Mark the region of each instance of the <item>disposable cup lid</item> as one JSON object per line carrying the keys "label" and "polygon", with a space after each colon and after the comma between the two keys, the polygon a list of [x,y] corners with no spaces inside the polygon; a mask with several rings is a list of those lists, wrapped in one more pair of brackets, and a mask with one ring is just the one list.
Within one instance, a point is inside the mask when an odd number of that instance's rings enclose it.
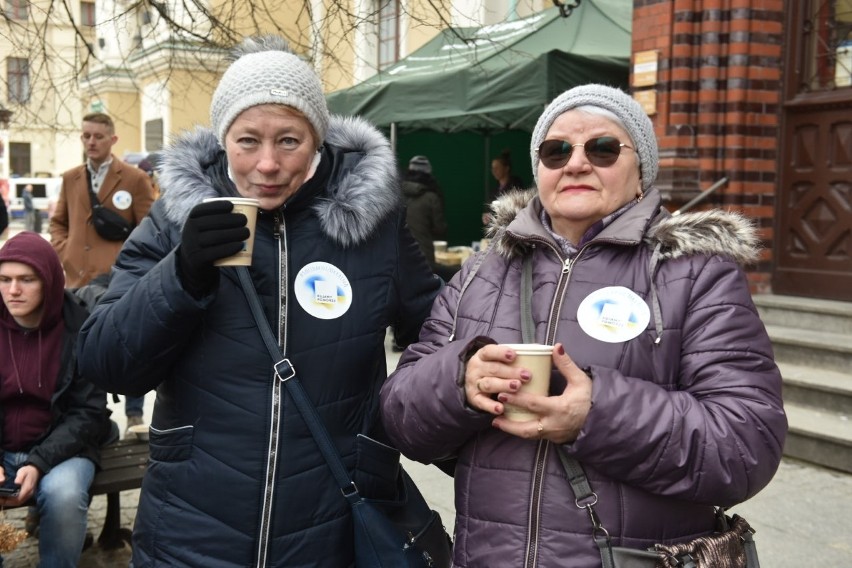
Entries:
{"label": "disposable cup lid", "polygon": [[518,354],[527,355],[543,355],[541,354],[551,355],[553,351],[553,346],[540,344],[501,344],[512,349]]}
{"label": "disposable cup lid", "polygon": [[239,204],[259,207],[260,201],[256,199],[250,198],[223,197],[218,197],[216,198],[206,198],[202,201],[206,202],[219,201],[229,201],[235,204]]}

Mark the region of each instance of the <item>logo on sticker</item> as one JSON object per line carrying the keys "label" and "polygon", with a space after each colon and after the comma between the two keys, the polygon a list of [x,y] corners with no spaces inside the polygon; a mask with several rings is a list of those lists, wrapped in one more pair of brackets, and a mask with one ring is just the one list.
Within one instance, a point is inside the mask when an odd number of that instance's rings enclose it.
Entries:
{"label": "logo on sticker", "polygon": [[322,262],[314,262],[303,267],[297,274],[294,285],[297,300],[300,306],[311,315],[320,319],[334,319],[340,317],[346,313],[352,304],[352,293],[350,284],[345,274],[336,267],[328,263]]}
{"label": "logo on sticker", "polygon": [[615,286],[597,290],[588,295],[581,303],[577,312],[578,323],[586,334],[601,341],[611,343],[619,343],[628,341],[636,337],[646,329],[650,319],[650,311],[645,301],[634,292],[625,287]]}
{"label": "logo on sticker", "polygon": [[128,191],[124,190],[119,190],[114,194],[112,198],[112,202],[115,207],[120,210],[126,210],[131,206],[132,202],[132,196]]}

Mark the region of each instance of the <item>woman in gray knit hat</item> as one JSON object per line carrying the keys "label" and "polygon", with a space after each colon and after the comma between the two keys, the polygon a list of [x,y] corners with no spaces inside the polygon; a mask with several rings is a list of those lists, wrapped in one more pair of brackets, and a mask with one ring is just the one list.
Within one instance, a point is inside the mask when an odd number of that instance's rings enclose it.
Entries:
{"label": "woman in gray knit hat", "polygon": [[[423,462],[455,460],[456,513],[454,565],[469,568],[536,566],[600,567],[614,565],[593,539],[608,533],[610,545],[644,549],[659,543],[682,542],[714,532],[714,505],[730,506],[750,498],[768,484],[779,465],[787,427],[781,396],[781,379],[767,335],[752,302],[742,265],[757,260],[759,238],[751,223],[738,214],[717,210],[671,216],[654,186],[658,168],[657,142],[651,120],[627,93],[602,85],[583,85],[564,92],[545,109],[532,133],[531,160],[538,189],[512,192],[497,201],[490,230],[491,247],[468,260],[457,277],[440,293],[417,343],[408,349],[381,392],[383,419],[389,438],[410,458]],[[513,366],[519,350],[508,345],[534,342],[553,347],[548,396],[524,392],[531,370]],[[597,528],[591,524],[589,511],[578,505],[557,450],[581,465],[596,496]],[[518,408],[535,417],[517,420]]]}
{"label": "woman in gray knit hat", "polygon": [[[329,116],[318,75],[277,37],[247,39],[237,49],[212,98],[210,127],[186,133],[162,152],[158,170],[163,196],[126,242],[116,262],[109,288],[81,335],[79,359],[84,375],[111,391],[135,396],[157,389],[150,434],[150,463],[144,479],[133,535],[133,566],[234,567],[353,566],[353,533],[350,508],[273,364],[286,356],[349,468],[364,457],[355,437],[361,433],[383,438],[377,411],[378,390],[386,377],[384,340],[391,324],[406,343],[414,341],[440,285],[405,226],[394,155],[387,139],[361,119]],[[260,204],[250,268],[217,267],[214,262],[240,251],[248,234],[247,219],[226,201],[203,201],[215,197],[255,198]],[[240,278],[246,275],[259,296],[262,313],[257,324]],[[261,334],[260,327],[269,327],[283,356],[273,361]],[[358,489],[365,495],[397,487],[375,486],[355,476]]]}

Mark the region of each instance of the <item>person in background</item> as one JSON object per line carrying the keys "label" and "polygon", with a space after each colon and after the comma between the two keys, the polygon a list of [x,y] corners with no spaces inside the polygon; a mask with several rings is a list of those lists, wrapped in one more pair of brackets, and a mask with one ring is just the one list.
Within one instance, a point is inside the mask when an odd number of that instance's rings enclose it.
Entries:
{"label": "person in background", "polygon": [[[401,189],[406,205],[406,224],[433,272],[446,282],[456,270],[436,262],[434,240],[445,240],[447,227],[444,215],[444,204],[443,195],[437,181],[433,175],[431,163],[426,156],[415,156],[410,160],[407,170],[402,174]],[[392,328],[392,351],[403,352],[408,344],[397,336],[396,330]]]}
{"label": "person in background", "polygon": [[525,185],[523,181],[513,173],[512,168],[511,154],[508,149],[504,149],[499,155],[492,160],[491,165],[491,171],[496,183],[490,191],[486,204],[486,210],[482,216],[483,225],[489,225],[491,218],[490,205],[500,196],[513,189],[524,189]]}
{"label": "person in background", "polygon": [[45,238],[26,230],[9,239],[0,250],[0,369],[0,485],[20,487],[17,497],[0,497],[0,507],[19,506],[34,498],[40,519],[38,546],[41,566],[76,568],[84,543],[90,498],[89,491],[99,460],[99,445],[111,431],[105,392],[81,376],[76,364],[75,345],[79,329],[88,313],[64,287],[64,276],[58,257]]}
{"label": "person in background", "polygon": [[[41,213],[34,207],[33,194],[33,186],[30,184],[26,184],[22,190],[22,197],[24,216],[24,230],[39,233],[41,232],[40,219],[36,217]],[[39,226],[36,228],[37,220]]]}
{"label": "person in background", "polygon": [[[11,218],[10,208],[11,202],[10,189],[10,185],[8,180],[4,178],[0,178],[0,204],[0,229],[0,243],[7,237],[9,225]],[[2,149],[0,149],[0,154],[2,154]]]}
{"label": "person in background", "polygon": [[154,199],[153,187],[147,174],[115,157],[111,150],[118,140],[112,119],[104,113],[92,113],[83,117],[81,140],[86,154],[86,162],[64,173],[62,185],[54,212],[50,219],[49,229],[52,243],[62,262],[68,287],[77,288],[84,285],[97,275],[109,272],[122,245],[122,241],[110,241],[99,236],[91,222],[92,206],[89,190],[90,185],[100,203],[120,215],[133,226],[138,225],[147,214]]}
{"label": "person in background", "polygon": [[[602,563],[587,511],[577,505],[556,448],[581,463],[597,498],[596,512],[614,545],[645,549],[656,543],[670,544],[713,533],[716,524],[713,505],[730,506],[751,498],[770,482],[780,462],[788,425],[781,396],[782,384],[770,341],[753,303],[743,265],[758,259],[759,238],[753,225],[737,213],[710,211],[671,216],[654,184],[658,169],[658,147],[652,122],[628,93],[602,85],[583,85],[564,92],[544,110],[532,134],[530,152],[538,189],[507,194],[495,203],[490,246],[443,289],[416,343],[408,348],[380,393],[383,419],[389,438],[407,457],[425,463],[455,458],[456,520],[454,564],[469,568],[522,566],[532,557],[541,566],[601,567]],[[531,317],[536,342],[554,346],[549,397],[519,392],[531,371],[510,366],[517,353],[505,344],[520,344],[524,309]],[[508,403],[538,416],[534,420],[512,421],[503,414]],[[529,302],[522,306],[524,289],[531,291]]]}
{"label": "person in background", "polygon": [[444,200],[439,186],[432,172],[432,165],[426,156],[414,156],[409,162],[408,169],[402,174],[401,189],[406,203],[406,221],[412,235],[415,239],[429,264],[435,272],[444,277],[439,271],[441,267],[435,261],[434,241],[446,239],[447,225],[444,214]]}
{"label": "person in background", "polygon": [[4,200],[0,199],[0,241],[5,240],[5,235],[9,225],[9,217],[8,210],[6,204]]}
{"label": "person in background", "polygon": [[[11,200],[10,189],[10,185],[8,179],[4,178],[0,178],[0,199],[2,200],[4,205],[8,208],[10,205]],[[1,148],[0,152],[2,152]]]}
{"label": "person in background", "polygon": [[151,181],[154,192],[154,199],[159,198],[160,188],[156,176],[156,170],[153,158],[154,154],[150,154],[138,163],[137,167],[146,173],[149,177]]}
{"label": "person in background", "polygon": [[[127,164],[112,154],[112,149],[118,140],[112,119],[104,113],[92,113],[83,117],[81,138],[87,159],[85,163],[62,174],[63,181],[58,200],[49,224],[52,245],[60,256],[65,271],[66,285],[70,288],[81,288],[97,276],[109,272],[123,243],[104,239],[96,232],[91,222],[92,206],[89,190],[90,185],[102,205],[118,213],[133,225],[137,225],[147,214],[154,199],[154,191],[148,173]],[[144,423],[143,414],[144,396],[125,398],[126,428]]]}
{"label": "person in background", "polygon": [[[162,151],[158,169],[163,194],[127,241],[116,262],[107,291],[85,325],[78,350],[84,376],[112,391],[137,395],[157,388],[150,435],[151,465],[146,471],[133,532],[133,566],[167,563],[171,568],[207,566],[353,566],[354,558],[351,509],[273,365],[258,326],[269,326],[346,462],[355,466],[357,433],[384,439],[377,411],[379,388],[387,377],[384,345],[387,327],[394,325],[403,340],[414,341],[442,282],[432,272],[405,225],[395,158],[387,138],[360,118],[330,116],[319,77],[279,36],[246,39],[236,47],[211,100],[211,126],[186,133]],[[233,212],[230,201],[204,201],[216,197],[241,197],[259,200],[251,267],[218,267],[213,263],[240,251],[250,233],[243,214]],[[242,286],[253,286],[263,307],[258,325]]]}

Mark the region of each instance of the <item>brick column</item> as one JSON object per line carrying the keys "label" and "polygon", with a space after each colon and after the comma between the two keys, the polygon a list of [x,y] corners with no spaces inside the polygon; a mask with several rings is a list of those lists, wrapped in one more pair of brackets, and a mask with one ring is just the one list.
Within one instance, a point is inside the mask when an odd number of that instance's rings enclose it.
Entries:
{"label": "brick column", "polygon": [[729,182],[696,208],[719,207],[739,211],[756,220],[761,228],[765,250],[761,264],[751,268],[749,277],[756,291],[765,289],[769,280],[773,218],[777,184],[782,61],[783,19],[783,0],[634,0],[633,52],[655,49],[659,52],[657,93],[657,112],[652,117],[659,140],[661,160],[658,186],[669,201],[669,208],[675,209],[723,177]]}

